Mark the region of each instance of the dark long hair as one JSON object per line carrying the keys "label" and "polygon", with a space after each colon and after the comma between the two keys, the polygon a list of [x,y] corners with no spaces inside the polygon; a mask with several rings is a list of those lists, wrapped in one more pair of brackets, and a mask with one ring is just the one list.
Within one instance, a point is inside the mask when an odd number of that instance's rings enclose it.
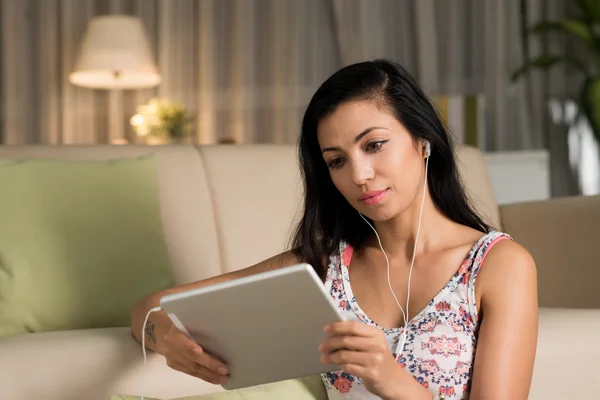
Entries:
{"label": "dark long hair", "polygon": [[304,115],[298,148],[299,161],[304,185],[304,202],[303,215],[295,229],[291,242],[292,248],[296,255],[312,266],[322,279],[325,275],[327,257],[333,253],[341,240],[345,240],[354,247],[358,247],[373,232],[333,184],[326,164],[322,157],[317,137],[317,127],[320,120],[334,111],[340,104],[350,101],[373,100],[390,109],[413,137],[427,139],[431,144],[431,155],[429,160],[428,181],[429,190],[434,203],[440,211],[453,221],[487,233],[492,230],[472,208],[459,178],[452,141],[435,108],[411,75],[399,64],[386,60],[376,60],[346,66],[329,77],[318,89],[313,96]]}

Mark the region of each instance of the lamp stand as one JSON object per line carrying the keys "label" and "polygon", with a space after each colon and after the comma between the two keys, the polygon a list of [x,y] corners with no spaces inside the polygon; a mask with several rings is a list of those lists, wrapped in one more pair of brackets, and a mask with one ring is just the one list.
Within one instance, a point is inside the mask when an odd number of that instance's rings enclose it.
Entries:
{"label": "lamp stand", "polygon": [[124,120],[123,97],[123,91],[120,89],[113,89],[109,91],[108,107],[109,123],[109,128],[107,137],[110,144],[121,144],[126,143],[126,140],[124,132]]}

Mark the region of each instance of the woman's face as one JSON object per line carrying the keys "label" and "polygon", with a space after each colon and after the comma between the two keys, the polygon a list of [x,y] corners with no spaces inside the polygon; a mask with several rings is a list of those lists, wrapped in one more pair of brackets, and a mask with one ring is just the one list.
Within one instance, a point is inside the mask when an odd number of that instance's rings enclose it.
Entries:
{"label": "woman's face", "polygon": [[397,217],[412,204],[418,192],[424,170],[423,145],[415,146],[415,141],[402,124],[389,112],[375,102],[347,102],[341,105],[331,114],[321,120],[318,126],[318,141],[332,180],[335,186],[351,205],[361,213],[375,221],[384,221]]}

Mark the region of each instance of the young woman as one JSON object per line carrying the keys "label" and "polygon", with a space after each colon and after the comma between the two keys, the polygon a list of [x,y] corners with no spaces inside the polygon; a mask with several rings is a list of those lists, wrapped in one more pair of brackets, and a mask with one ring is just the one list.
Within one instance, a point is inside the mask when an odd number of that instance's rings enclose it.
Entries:
{"label": "young woman", "polygon": [[[242,270],[153,294],[140,301],[132,311],[132,333],[140,341],[144,318],[163,295],[303,262],[313,265],[329,291],[349,320],[324,327],[329,336],[320,346],[323,362],[339,365],[341,370],[321,375],[330,399],[527,399],[537,344],[537,295],[535,263],[529,253],[506,234],[492,230],[472,209],[460,181],[450,137],[434,108],[412,77],[400,66],[384,59],[347,66],[329,77],[315,93],[305,113],[298,149],[304,182],[304,213],[293,238],[292,250]],[[179,332],[162,311],[151,315],[146,334],[147,347],[164,355],[170,367],[215,383],[227,382],[227,367],[203,353],[202,349]]]}

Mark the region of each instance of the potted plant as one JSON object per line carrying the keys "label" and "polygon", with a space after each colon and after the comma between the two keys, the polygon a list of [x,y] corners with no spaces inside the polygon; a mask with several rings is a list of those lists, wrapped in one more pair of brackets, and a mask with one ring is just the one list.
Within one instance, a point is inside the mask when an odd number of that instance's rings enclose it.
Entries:
{"label": "potted plant", "polygon": [[583,81],[579,90],[578,102],[592,129],[598,143],[600,144],[600,36],[597,31],[600,26],[600,0],[576,0],[579,15],[575,18],[552,21],[542,21],[537,23],[529,30],[528,34],[545,34],[549,32],[562,32],[576,37],[584,43],[591,57],[592,62],[587,64],[582,59],[562,54],[543,54],[533,59],[528,61],[513,73],[512,78],[513,82],[532,69],[537,68],[546,70],[560,63],[570,64],[583,74]]}

